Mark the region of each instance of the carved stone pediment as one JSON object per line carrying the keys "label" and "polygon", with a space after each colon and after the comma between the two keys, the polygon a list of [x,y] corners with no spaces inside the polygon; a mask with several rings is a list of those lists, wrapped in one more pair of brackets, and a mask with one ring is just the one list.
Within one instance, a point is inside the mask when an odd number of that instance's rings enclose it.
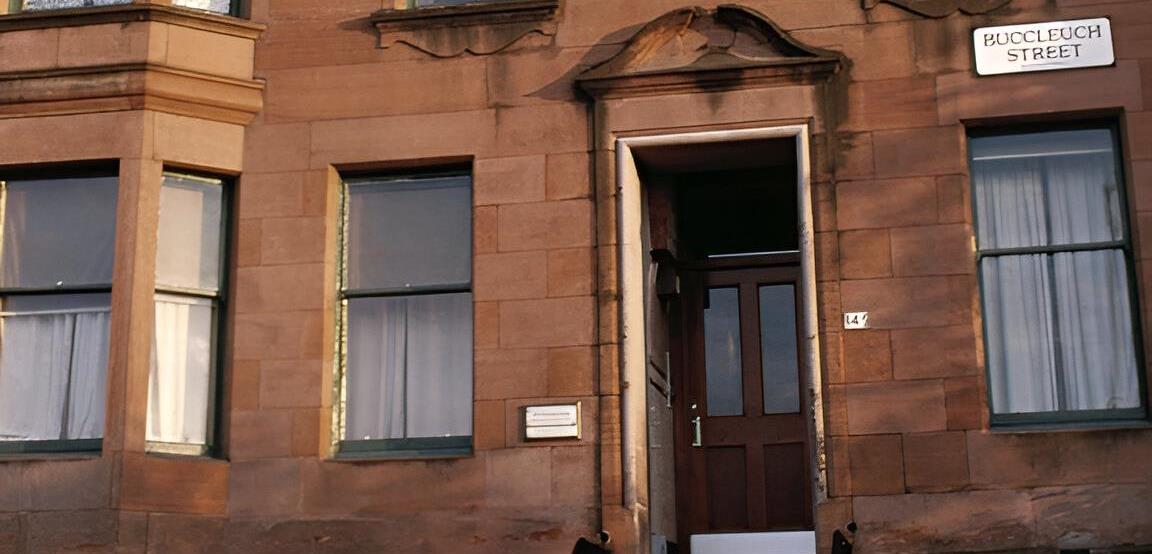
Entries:
{"label": "carved stone pediment", "polygon": [[897,6],[912,13],[932,18],[942,18],[959,11],[965,14],[972,15],[985,14],[1008,4],[1013,0],[862,0],[862,5],[865,10],[870,10],[882,3],[886,3]]}
{"label": "carved stone pediment", "polygon": [[667,93],[683,90],[707,90],[761,86],[774,82],[808,81],[835,72],[840,64],[840,56],[836,53],[804,45],[794,39],[761,14],[749,8],[735,5],[721,5],[714,9],[692,7],[675,10],[652,21],[637,32],[617,55],[581,74],[577,80],[585,91],[595,96],[618,96]]}

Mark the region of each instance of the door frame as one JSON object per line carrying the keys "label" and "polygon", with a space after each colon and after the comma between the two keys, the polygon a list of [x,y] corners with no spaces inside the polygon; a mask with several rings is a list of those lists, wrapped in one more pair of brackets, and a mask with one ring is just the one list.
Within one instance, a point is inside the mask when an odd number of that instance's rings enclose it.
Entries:
{"label": "door frame", "polygon": [[644,251],[643,186],[633,152],[634,148],[786,138],[795,140],[797,172],[797,201],[799,232],[801,305],[798,314],[802,362],[807,369],[803,378],[811,401],[808,425],[813,450],[810,454],[813,508],[827,497],[827,486],[824,420],[817,303],[809,124],[622,137],[615,137],[616,177],[616,225],[619,302],[620,369],[622,384],[636,384],[622,388],[620,402],[621,490],[625,506],[636,505],[648,497],[647,402],[644,384],[647,380],[645,300],[653,291],[647,290],[643,269],[648,257]]}

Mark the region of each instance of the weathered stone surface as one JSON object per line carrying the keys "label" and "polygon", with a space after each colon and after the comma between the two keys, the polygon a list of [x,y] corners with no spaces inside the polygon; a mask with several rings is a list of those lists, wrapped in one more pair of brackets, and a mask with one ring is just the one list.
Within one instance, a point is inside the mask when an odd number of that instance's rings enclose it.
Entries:
{"label": "weathered stone surface", "polygon": [[892,377],[893,365],[889,331],[881,330],[854,330],[845,332],[843,340],[845,372],[845,382],[852,383],[890,380]]}
{"label": "weathered stone surface", "polygon": [[944,491],[960,489],[968,483],[968,459],[964,432],[946,432],[942,433],[907,434],[903,439],[905,474],[905,480],[909,491],[914,492]]}
{"label": "weathered stone surface", "polygon": [[221,460],[168,458],[126,452],[123,459],[120,494],[120,507],[125,510],[145,512],[156,511],[196,514],[220,514],[224,512],[228,497],[230,466]]}
{"label": "weathered stone surface", "polygon": [[849,432],[853,434],[870,434],[939,431],[946,429],[947,419],[944,401],[944,388],[942,382],[935,380],[920,380],[853,384],[845,385],[847,403]]}
{"label": "weathered stone surface", "polygon": [[1031,495],[1025,491],[1004,490],[938,494],[910,494],[891,496],[857,497],[853,500],[853,514],[860,528],[856,538],[858,547],[864,552],[900,554],[904,553],[939,552],[1019,551],[1035,546],[1034,526],[1035,520],[1031,506]]}
{"label": "weathered stone surface", "polygon": [[27,551],[31,553],[80,552],[106,554],[113,554],[116,550],[118,517],[116,511],[100,510],[77,511],[33,512],[24,517]]}

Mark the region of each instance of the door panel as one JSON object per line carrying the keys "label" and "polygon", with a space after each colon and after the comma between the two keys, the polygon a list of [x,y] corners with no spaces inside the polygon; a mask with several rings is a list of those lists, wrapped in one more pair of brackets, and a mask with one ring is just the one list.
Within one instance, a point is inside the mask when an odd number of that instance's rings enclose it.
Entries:
{"label": "door panel", "polygon": [[803,530],[812,529],[812,505],[809,461],[811,452],[807,422],[807,398],[803,388],[797,329],[798,267],[777,265],[768,267],[685,271],[680,274],[684,292],[676,314],[681,324],[672,339],[678,377],[674,405],[677,476],[678,523],[681,544],[688,544],[691,534],[740,531]]}
{"label": "door panel", "polygon": [[781,525],[802,528],[806,526],[811,516],[810,493],[806,481],[796,479],[797,475],[807,475],[808,458],[804,442],[791,443],[769,444],[764,446],[764,462],[766,493],[765,497],[768,520],[777,522]]}
{"label": "door panel", "polygon": [[746,455],[744,447],[718,447],[706,449],[707,484],[708,488],[709,526],[714,529],[735,530],[747,529],[748,524],[748,516],[746,508],[748,497]]}

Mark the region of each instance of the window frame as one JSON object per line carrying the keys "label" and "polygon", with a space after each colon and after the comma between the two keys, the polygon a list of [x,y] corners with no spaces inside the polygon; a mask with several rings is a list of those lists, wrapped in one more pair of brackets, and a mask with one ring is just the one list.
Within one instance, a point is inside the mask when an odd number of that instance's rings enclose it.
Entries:
{"label": "window frame", "polygon": [[[23,5],[25,0],[6,0],[7,8],[7,12],[0,15],[12,15],[34,13],[49,13],[58,12],[62,10],[87,9],[107,6],[82,6],[82,5],[40,10],[26,10]],[[228,12],[219,12],[208,10],[202,10],[183,6],[173,5],[171,7],[179,9],[187,9],[202,13],[240,18],[244,16],[243,15],[247,0],[229,0],[230,7]],[[125,1],[123,5],[130,5],[132,1]]]}
{"label": "window frame", "polygon": [[[1119,123],[1112,119],[1088,119],[1063,122],[1037,122],[1024,124],[971,127],[966,130],[966,148],[976,138],[1012,136],[1049,132],[1088,130],[1104,130],[1110,133],[1113,152],[1113,166],[1117,182],[1122,240],[1027,247],[982,249],[978,235],[978,216],[971,169],[975,161],[969,148],[967,154],[969,181],[967,192],[970,198],[975,268],[979,289],[986,404],[988,408],[990,427],[997,428],[1029,427],[1051,425],[1069,427],[1131,423],[1144,424],[1148,422],[1148,377],[1139,292],[1139,282],[1136,267],[1137,259],[1134,250],[1130,208],[1130,188],[1125,164],[1124,143]],[[1128,287],[1129,316],[1133,337],[1139,405],[1135,408],[1080,410],[1059,409],[1055,411],[999,414],[994,412],[992,383],[988,341],[988,319],[984,314],[987,305],[985,281],[982,270],[983,259],[1015,255],[1118,250],[1122,251]],[[1063,403],[1063,395],[1057,395],[1058,402]]]}
{"label": "window frame", "polygon": [[[389,439],[346,440],[348,353],[347,345],[349,324],[348,319],[349,300],[360,298],[399,298],[426,295],[468,293],[471,297],[472,334],[468,339],[473,362],[471,370],[475,377],[475,309],[473,264],[475,256],[474,237],[474,176],[470,164],[444,167],[427,171],[378,172],[362,171],[340,174],[337,281],[338,287],[338,307],[336,340],[336,396],[332,443],[335,459],[445,459],[471,457],[474,452],[475,422],[475,384],[474,379],[468,399],[472,430],[470,435]],[[444,178],[467,177],[469,198],[469,242],[468,247],[470,274],[468,283],[442,283],[412,287],[366,288],[352,289],[348,287],[350,187],[358,182],[378,182]]]}
{"label": "window frame", "polygon": [[[4,196],[7,182],[27,180],[78,179],[91,179],[112,178],[116,180],[117,206],[119,202],[120,178],[118,161],[97,161],[93,162],[78,162],[65,167],[50,165],[16,168],[0,171],[0,215],[4,211],[6,203]],[[0,441],[0,455],[61,454],[99,455],[103,449],[103,432],[101,438],[91,439],[60,439],[17,441]],[[106,284],[65,287],[0,287],[0,308],[4,299],[13,296],[49,296],[65,294],[112,294],[113,282]],[[106,382],[105,387],[105,414],[108,410]],[[114,212],[114,225],[119,226]],[[0,240],[2,240],[2,229],[0,229]]]}
{"label": "window frame", "polygon": [[[221,338],[227,336],[229,300],[228,293],[231,281],[231,253],[235,223],[233,219],[234,181],[228,176],[165,166],[160,187],[164,187],[163,178],[169,176],[218,181],[221,191],[221,210],[218,287],[215,296],[200,290],[153,284],[152,310],[155,315],[156,296],[160,294],[190,298],[214,300],[211,333],[211,360],[209,364],[209,378],[207,419],[205,431],[205,444],[173,443],[145,439],[145,451],[149,453],[186,456],[219,458],[223,454],[218,432],[224,417],[225,405],[221,386],[225,381],[225,362],[227,358]],[[155,340],[155,320],[151,328]],[[157,247],[159,247],[158,231],[157,227]],[[150,379],[147,390],[151,390]]]}

